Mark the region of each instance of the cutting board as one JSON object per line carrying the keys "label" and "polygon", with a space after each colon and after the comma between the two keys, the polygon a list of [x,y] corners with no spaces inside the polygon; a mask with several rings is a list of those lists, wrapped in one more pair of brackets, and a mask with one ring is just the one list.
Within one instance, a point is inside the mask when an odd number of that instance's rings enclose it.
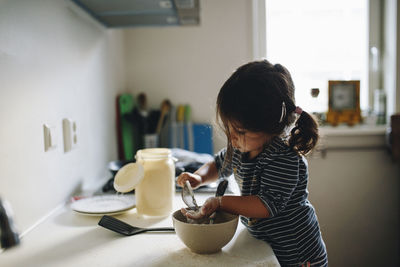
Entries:
{"label": "cutting board", "polygon": [[120,108],[119,101],[119,97],[118,95],[115,99],[115,105],[116,111],[115,109],[116,119],[117,136],[118,154],[118,159],[122,160],[126,157],[124,157],[124,152],[122,138],[121,121]]}
{"label": "cutting board", "polygon": [[185,110],[185,106],[183,105],[178,105],[176,112],[177,124],[177,147],[183,149],[185,148],[184,140],[185,140],[184,121]]}
{"label": "cutting board", "polygon": [[213,129],[211,125],[210,124],[198,123],[194,123],[192,124],[193,134],[193,151],[199,153],[205,153],[213,155]]}
{"label": "cutting board", "polygon": [[190,105],[185,105],[184,108],[184,120],[183,129],[184,145],[184,149],[191,151],[194,151],[193,140],[193,127],[191,119],[191,109]]}
{"label": "cutting board", "polygon": [[135,155],[138,148],[139,142],[138,143],[139,137],[138,130],[133,123],[126,118],[126,116],[132,113],[135,107],[138,107],[136,102],[131,94],[122,94],[118,96],[119,112],[119,120],[120,128],[121,140],[123,151],[123,160],[133,160]]}

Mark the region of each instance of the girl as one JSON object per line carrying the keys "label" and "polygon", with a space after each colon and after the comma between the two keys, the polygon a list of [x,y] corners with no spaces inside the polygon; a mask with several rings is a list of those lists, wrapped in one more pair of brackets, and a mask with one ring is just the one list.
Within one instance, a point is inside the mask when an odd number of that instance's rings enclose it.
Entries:
{"label": "girl", "polygon": [[217,100],[217,120],[224,130],[228,141],[227,147],[219,152],[213,161],[204,165],[194,173],[181,173],[176,182],[182,187],[187,179],[194,188],[227,176],[233,174],[241,190],[241,196],[209,197],[197,213],[183,209],[182,211],[188,218],[197,219],[208,216],[218,209],[240,215],[241,221],[255,238],[261,239],[269,243],[282,266],[327,266],[327,253],[320,231],[315,210],[307,198],[308,194],[307,187],[308,178],[307,161],[303,156],[312,150],[318,140],[318,125],[310,115],[294,104],[294,85],[290,74],[286,68],[278,64],[274,65],[265,60],[246,64],[237,69],[221,88]]}

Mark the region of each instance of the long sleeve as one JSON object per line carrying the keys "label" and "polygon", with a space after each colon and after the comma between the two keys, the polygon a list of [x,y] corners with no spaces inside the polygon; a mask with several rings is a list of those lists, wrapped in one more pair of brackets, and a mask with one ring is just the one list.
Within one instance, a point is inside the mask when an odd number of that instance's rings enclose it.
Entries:
{"label": "long sleeve", "polygon": [[226,148],[225,148],[221,150],[214,156],[214,161],[215,161],[218,172],[219,177],[226,177],[230,176],[233,172],[232,165],[232,163],[227,164],[225,163],[226,157]]}
{"label": "long sleeve", "polygon": [[272,159],[268,162],[268,166],[265,167],[261,166],[262,170],[260,177],[260,188],[258,194],[259,198],[264,202],[270,213],[270,218],[278,214],[285,209],[292,197],[293,192],[294,192],[299,181],[299,156],[291,154],[287,155],[282,155]]}

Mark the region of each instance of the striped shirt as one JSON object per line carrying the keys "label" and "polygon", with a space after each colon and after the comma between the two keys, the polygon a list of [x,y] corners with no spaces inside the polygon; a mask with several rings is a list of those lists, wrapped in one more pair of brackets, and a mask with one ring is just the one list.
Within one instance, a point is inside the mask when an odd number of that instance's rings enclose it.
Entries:
{"label": "striped shirt", "polygon": [[327,266],[327,252],[320,231],[315,210],[307,198],[308,194],[307,188],[308,176],[307,162],[304,157],[300,156],[286,145],[281,138],[275,137],[272,141],[255,159],[247,160],[247,154],[234,149],[231,164],[224,166],[226,152],[225,148],[215,155],[215,160],[219,176],[226,177],[233,174],[239,186],[242,196],[257,195],[268,209],[270,217],[266,218],[250,218],[241,216],[241,221],[255,238],[263,240],[270,244],[278,260],[282,266],[300,266],[310,261],[312,266]]}

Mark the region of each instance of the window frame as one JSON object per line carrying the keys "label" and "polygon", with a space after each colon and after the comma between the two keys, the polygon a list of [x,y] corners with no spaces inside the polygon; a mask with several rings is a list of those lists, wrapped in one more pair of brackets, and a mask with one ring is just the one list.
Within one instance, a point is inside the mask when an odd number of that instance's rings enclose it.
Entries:
{"label": "window frame", "polygon": [[[368,96],[368,109],[372,110],[374,103],[374,90],[383,88],[384,81],[382,71],[384,69],[383,64],[383,54],[381,53],[383,45],[383,22],[384,0],[369,0],[368,3],[369,20],[368,31],[368,50],[367,60],[368,64],[367,68],[368,76],[367,82]],[[258,60],[266,58],[267,37],[266,28],[266,0],[252,0],[252,18],[253,40],[253,60]],[[387,109],[387,113],[391,112]]]}

